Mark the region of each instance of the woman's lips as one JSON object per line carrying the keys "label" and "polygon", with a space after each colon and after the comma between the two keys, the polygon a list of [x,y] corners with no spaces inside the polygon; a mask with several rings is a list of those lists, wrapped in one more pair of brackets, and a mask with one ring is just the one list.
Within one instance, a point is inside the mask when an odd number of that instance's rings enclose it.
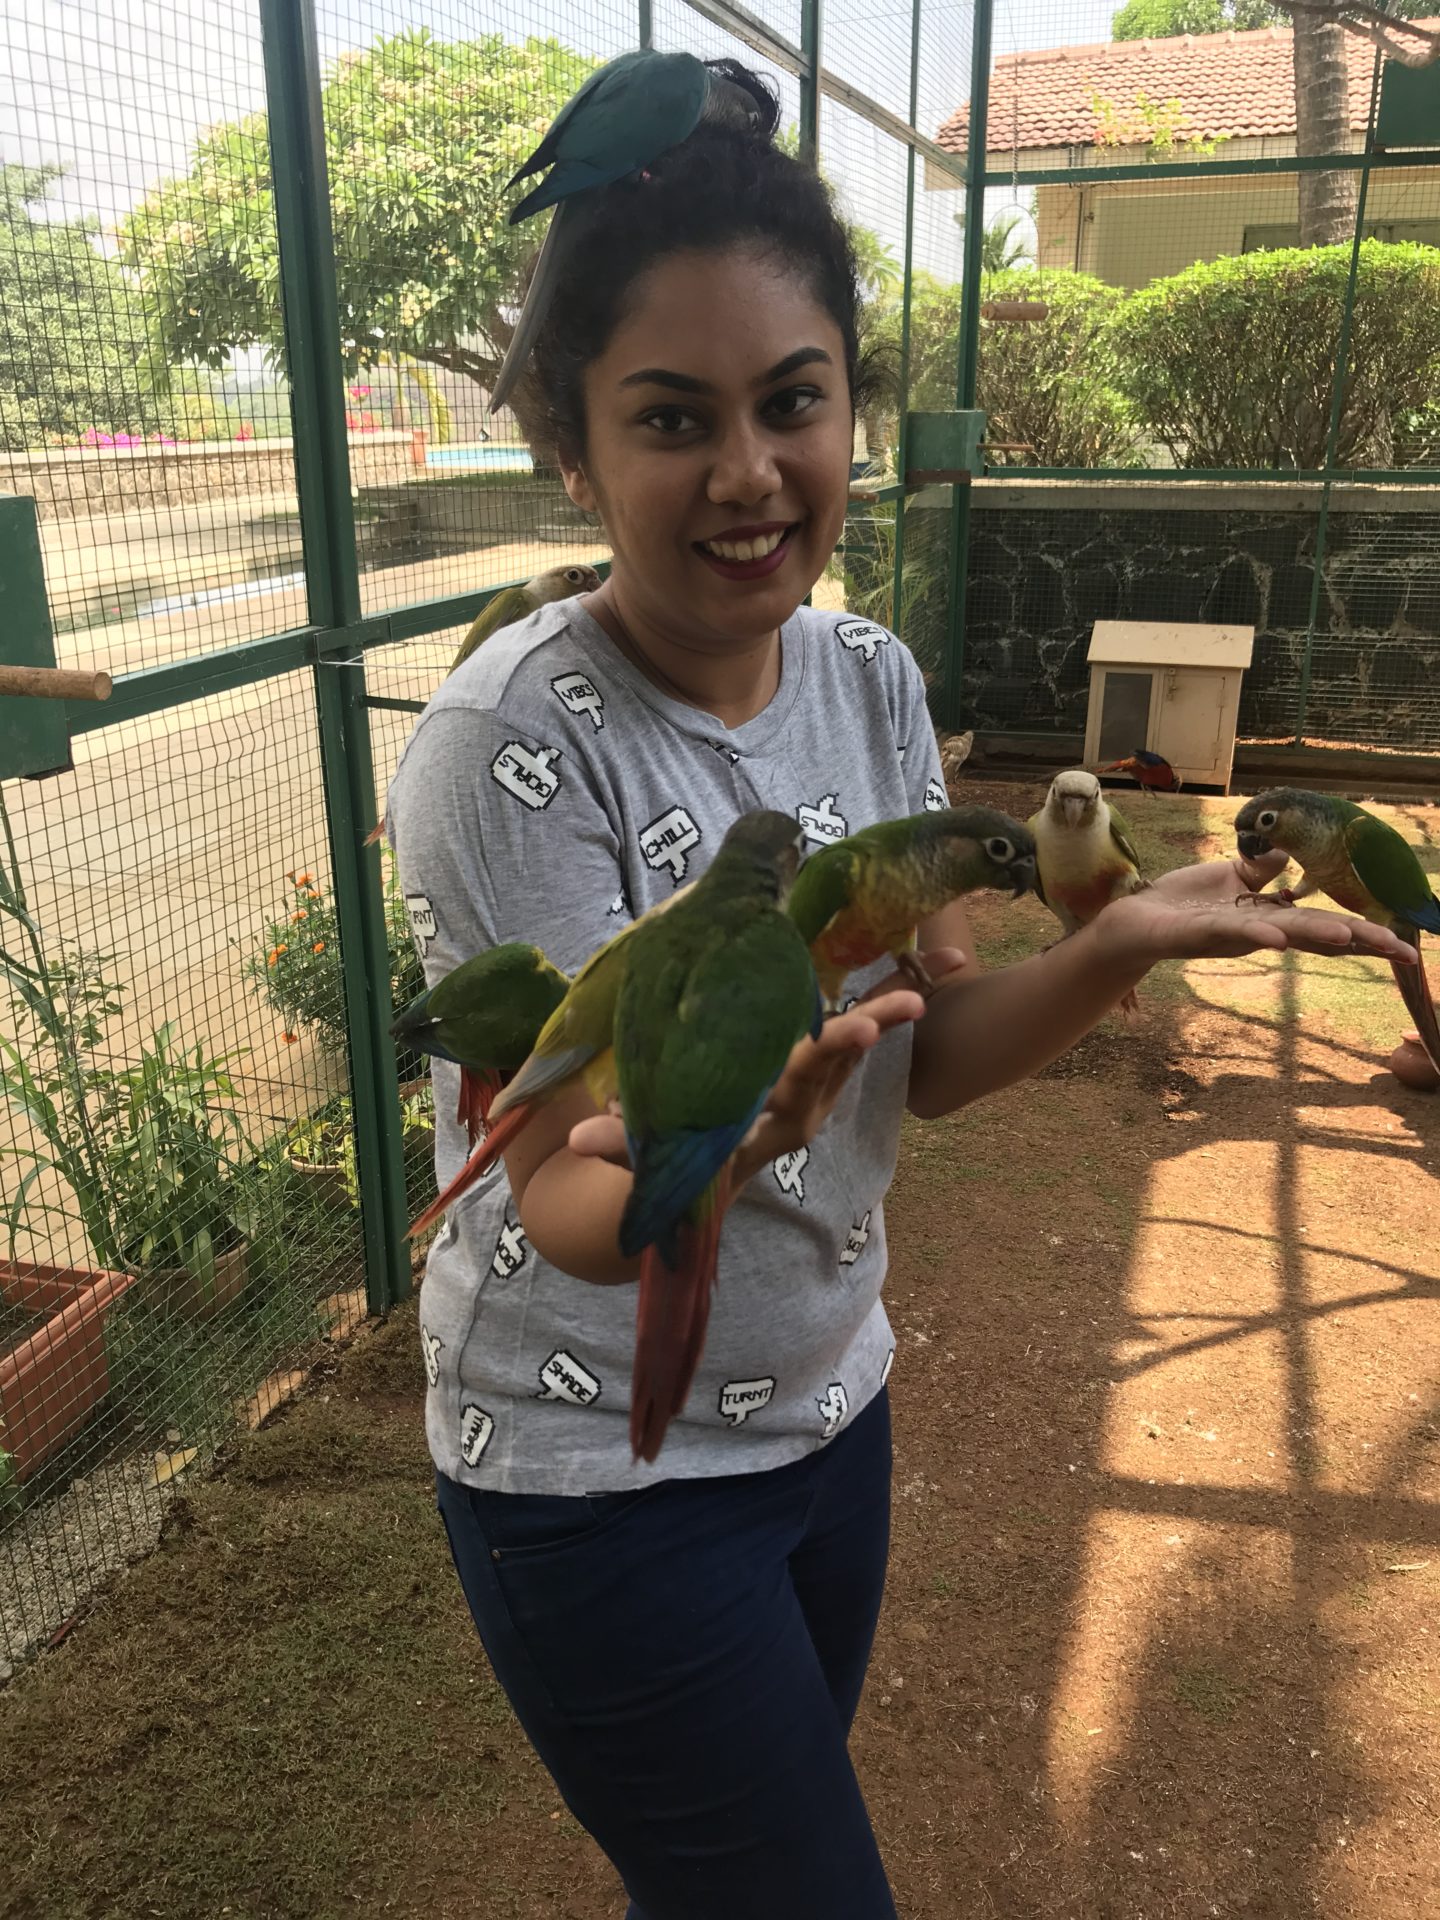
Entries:
{"label": "woman's lips", "polygon": [[776,571],[785,559],[795,528],[793,524],[773,530],[757,530],[746,538],[736,534],[723,539],[694,543],[694,550],[722,577],[736,581],[746,581],[766,577]]}

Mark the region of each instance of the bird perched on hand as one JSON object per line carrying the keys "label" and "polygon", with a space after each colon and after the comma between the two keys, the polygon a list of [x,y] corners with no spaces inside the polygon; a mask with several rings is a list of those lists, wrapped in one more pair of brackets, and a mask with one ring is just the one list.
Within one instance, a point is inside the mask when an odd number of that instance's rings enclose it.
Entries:
{"label": "bird perched on hand", "polygon": [[465,1125],[472,1148],[488,1118],[493,1099],[528,1057],[545,1022],[561,1003],[571,983],[536,946],[514,941],[497,946],[460,964],[419,995],[395,1018],[390,1030],[393,1038],[460,1067],[460,1096],[456,1123]]}
{"label": "bird perched on hand", "polygon": [[[451,674],[485,642],[502,629],[527,617],[541,607],[583,593],[598,591],[601,583],[599,574],[592,566],[572,564],[547,570],[521,585],[505,588],[486,603],[470,627],[447,672]],[[368,847],[385,837],[386,825],[383,816],[362,843]]]}
{"label": "bird perched on hand", "polygon": [[708,870],[683,901],[636,928],[615,1010],[614,1041],[618,1089],[635,1184],[619,1225],[620,1251],[641,1257],[630,1431],[636,1457],[655,1459],[668,1426],[684,1405],[704,1343],[733,1155],[760,1112],[798,1041],[819,1029],[821,1005],[806,943],[782,906],[798,867],[803,834],[793,817],[759,810],[733,824]]}
{"label": "bird perched on hand", "polygon": [[509,215],[512,225],[552,205],[556,209],[532,274],[522,310],[492,391],[490,412],[497,410],[510,395],[548,312],[578,200],[585,192],[639,173],[691,135],[703,121],[740,126],[754,124],[759,115],[755,96],[726,75],[733,63],[721,60],[705,64],[691,54],[638,50],[621,55],[593,72],[557,115],[539,145],[513,177],[510,185],[549,168],[547,178],[523,197]]}
{"label": "bird perched on hand", "polygon": [[1236,817],[1237,843],[1241,854],[1251,860],[1276,847],[1299,863],[1304,877],[1301,887],[1279,890],[1279,898],[1292,902],[1315,892],[1325,892],[1341,907],[1389,930],[1416,949],[1415,964],[1390,961],[1396,982],[1433,1066],[1440,1072],[1440,1029],[1420,948],[1421,932],[1440,933],[1440,905],[1413,849],[1395,829],[1359,805],[1337,796],[1281,787],[1249,800]]}
{"label": "bird perched on hand", "polygon": [[1009,816],[988,807],[974,806],[927,812],[875,825],[818,850],[806,861],[790,895],[788,911],[808,945],[828,1009],[836,1007],[847,974],[891,955],[924,994],[933,985],[912,950],[919,922],[966,893],[988,886],[1022,895],[1035,881],[1035,845],[1030,831]]}
{"label": "bird perched on hand", "polygon": [[418,1237],[499,1161],[503,1153],[541,1107],[580,1083],[602,1111],[616,1092],[612,1042],[616,1003],[628,960],[629,943],[640,926],[670,909],[693,890],[688,886],[663,899],[599,948],[572,977],[567,992],[542,1026],[527,1057],[490,1105],[486,1135],[454,1177],[409,1227],[409,1238]]}
{"label": "bird perched on hand", "polygon": [[1182,783],[1173,766],[1160,755],[1143,749],[1135,749],[1130,756],[1101,768],[1101,772],[1120,772],[1130,774],[1143,790],[1150,792],[1179,792]]}
{"label": "bird perched on hand", "polygon": [[527,617],[541,607],[579,594],[596,592],[600,586],[600,576],[593,567],[581,563],[548,569],[522,585],[506,588],[487,603],[473,622],[451,664],[449,672],[453,672],[496,632]]}
{"label": "bird perched on hand", "polygon": [[[1091,922],[1111,902],[1140,890],[1146,885],[1125,823],[1118,811],[1105,800],[1097,777],[1085,768],[1061,771],[1052,782],[1044,805],[1028,822],[1035,839],[1038,895],[1062,925],[1066,938]],[[1118,1004],[1125,1013],[1138,1012],[1138,1001],[1132,988]]]}

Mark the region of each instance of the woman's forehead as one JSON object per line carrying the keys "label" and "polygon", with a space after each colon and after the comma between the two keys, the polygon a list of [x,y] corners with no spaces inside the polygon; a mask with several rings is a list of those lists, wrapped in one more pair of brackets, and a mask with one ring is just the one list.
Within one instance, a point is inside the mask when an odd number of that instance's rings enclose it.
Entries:
{"label": "woman's forehead", "polygon": [[607,380],[623,382],[645,368],[665,368],[718,385],[737,378],[747,381],[810,347],[821,349],[843,367],[843,344],[838,327],[815,294],[805,275],[753,250],[739,249],[723,253],[683,253],[656,264],[639,280],[601,360]]}

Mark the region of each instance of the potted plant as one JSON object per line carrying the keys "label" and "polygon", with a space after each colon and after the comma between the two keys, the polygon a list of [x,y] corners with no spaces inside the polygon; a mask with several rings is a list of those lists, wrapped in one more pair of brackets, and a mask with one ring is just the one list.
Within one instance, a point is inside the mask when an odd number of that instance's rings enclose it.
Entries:
{"label": "potted plant", "polygon": [[257,1152],[231,1102],[236,1092],[223,1056],[209,1057],[202,1042],[189,1049],[177,1046],[173,1022],[164,1024],[133,1066],[101,1076],[111,1121],[107,1151],[112,1215],[123,1260],[140,1273],[141,1296],[150,1304],[193,1318],[205,1318],[236,1298],[246,1284],[245,1243],[253,1224],[245,1188],[237,1177]]}
{"label": "potted plant", "polygon": [[323,1205],[334,1208],[354,1208],[358,1206],[358,1186],[356,1177],[352,1111],[349,1097],[343,1094],[335,1096],[316,1111],[293,1125],[285,1138],[285,1154],[293,1171],[309,1186]]}
{"label": "potted plant", "polygon": [[[286,1041],[294,1042],[302,1030],[311,1029],[329,1053],[343,1059],[346,1049],[346,1011],[338,916],[334,897],[326,894],[310,871],[298,869],[286,873],[290,896],[287,907],[267,923],[250,956],[244,961],[244,973],[282,1019]],[[425,986],[423,968],[415,948],[393,858],[386,848],[386,919],[391,1001],[396,1008],[406,1006]],[[419,1068],[422,1058],[403,1048],[398,1061],[402,1080]]]}

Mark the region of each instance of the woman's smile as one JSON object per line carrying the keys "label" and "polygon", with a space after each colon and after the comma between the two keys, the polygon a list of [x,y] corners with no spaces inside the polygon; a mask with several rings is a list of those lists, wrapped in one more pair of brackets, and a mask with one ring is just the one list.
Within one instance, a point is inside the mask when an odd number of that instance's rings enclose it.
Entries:
{"label": "woman's smile", "polygon": [[768,577],[778,571],[786,559],[797,522],[772,522],[763,525],[732,528],[723,533],[694,543],[695,549],[721,577],[740,582]]}

